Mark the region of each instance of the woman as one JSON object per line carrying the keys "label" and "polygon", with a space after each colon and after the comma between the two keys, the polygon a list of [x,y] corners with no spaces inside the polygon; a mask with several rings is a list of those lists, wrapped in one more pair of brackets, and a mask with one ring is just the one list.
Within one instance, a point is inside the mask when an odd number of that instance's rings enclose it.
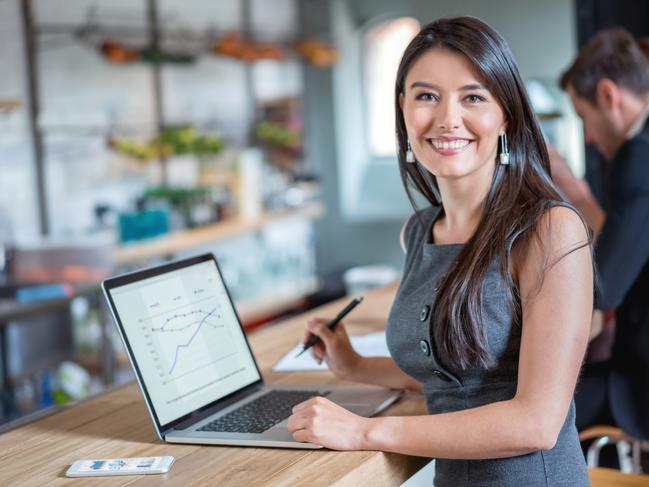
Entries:
{"label": "woman", "polygon": [[313,352],[318,361],[326,360],[334,374],[340,378],[390,387],[424,391],[429,416],[361,418],[323,398],[314,398],[295,407],[288,423],[295,439],[342,450],[371,449],[436,458],[435,486],[589,485],[574,423],[573,392],[588,339],[593,295],[593,272],[588,232],[579,214],[564,202],[550,179],[547,151],[512,55],[504,40],[491,27],[472,17],[443,18],[424,27],[406,49],[397,74],[396,103],[400,169],[407,194],[413,186],[432,204],[406,221],[401,235],[406,252],[405,271],[388,320],[387,339],[392,358],[363,358],[353,351],[343,325],[330,332],[319,318],[308,323],[306,338],[312,333],[323,339]]}

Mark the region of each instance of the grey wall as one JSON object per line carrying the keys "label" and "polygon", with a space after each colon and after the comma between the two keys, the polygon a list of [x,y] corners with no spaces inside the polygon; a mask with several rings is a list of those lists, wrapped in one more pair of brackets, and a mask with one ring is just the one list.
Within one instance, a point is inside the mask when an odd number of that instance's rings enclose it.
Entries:
{"label": "grey wall", "polygon": [[401,269],[403,257],[398,240],[399,230],[411,211],[400,182],[396,160],[373,160],[364,147],[364,120],[360,64],[360,37],[365,29],[383,18],[413,16],[423,24],[439,17],[449,15],[472,15],[487,21],[507,39],[518,62],[524,78],[556,79],[577,51],[573,2],[564,0],[545,0],[541,2],[523,2],[515,0],[403,0],[397,2],[386,0],[303,0],[303,27],[307,33],[332,38],[341,51],[342,59],[333,71],[309,69],[306,74],[305,86],[307,133],[307,152],[310,163],[323,177],[327,215],[318,225],[318,264],[324,272],[350,265],[386,263]]}
{"label": "grey wall", "polygon": [[[326,273],[348,266],[380,263],[390,263],[400,268],[402,257],[398,241],[398,233],[401,225],[399,221],[377,221],[358,223],[346,220],[342,215],[339,195],[339,170],[334,107],[334,71],[311,68],[306,68],[305,73],[305,108],[306,148],[308,161],[312,168],[321,175],[324,190],[323,199],[327,209],[326,216],[317,223],[317,252],[318,266],[321,272]],[[303,5],[303,26],[306,33],[330,39],[332,26],[331,10],[332,2],[323,2],[319,0],[304,0]],[[390,183],[398,189],[400,183],[397,179]]]}

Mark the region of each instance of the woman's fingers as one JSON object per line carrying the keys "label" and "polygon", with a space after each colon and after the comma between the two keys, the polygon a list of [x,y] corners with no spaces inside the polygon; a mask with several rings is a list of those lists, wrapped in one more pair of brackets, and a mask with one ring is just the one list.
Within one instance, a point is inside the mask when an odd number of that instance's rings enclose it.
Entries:
{"label": "woman's fingers", "polygon": [[325,356],[325,352],[321,349],[316,349],[314,346],[310,351],[311,355],[315,361],[319,364],[321,363]]}
{"label": "woman's fingers", "polygon": [[311,333],[317,336],[327,345],[331,344],[337,337],[335,336],[334,332],[327,327],[327,323],[323,321],[318,321],[312,320],[307,323],[307,330]]}
{"label": "woman's fingers", "polygon": [[307,329],[304,334],[302,339],[301,342],[303,345],[307,343],[309,339],[314,335]]}
{"label": "woman's fingers", "polygon": [[312,358],[317,361],[316,362],[320,363],[320,362],[323,357],[323,356],[322,352],[318,351],[314,346],[310,351]]}
{"label": "woman's fingers", "polygon": [[307,424],[307,418],[302,416],[293,414],[288,419],[287,425],[287,429],[292,433],[301,429],[306,428]]}
{"label": "woman's fingers", "polygon": [[306,343],[312,336],[316,336],[320,339],[311,347],[309,351],[316,362],[320,364],[333,354],[334,356],[344,348],[345,343],[349,341],[346,331],[342,322],[340,323],[332,330],[328,328],[329,320],[322,318],[312,318],[307,322],[305,334],[302,343]]}

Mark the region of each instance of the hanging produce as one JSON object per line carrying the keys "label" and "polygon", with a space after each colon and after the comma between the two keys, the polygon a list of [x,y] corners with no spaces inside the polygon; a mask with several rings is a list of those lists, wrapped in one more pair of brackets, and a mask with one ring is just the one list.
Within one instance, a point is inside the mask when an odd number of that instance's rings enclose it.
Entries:
{"label": "hanging produce", "polygon": [[214,155],[222,151],[225,146],[225,142],[220,136],[212,134],[201,134],[193,126],[170,127],[164,130],[157,136],[147,141],[127,138],[108,137],[108,145],[116,151],[142,161],[150,160],[177,155]]}
{"label": "hanging produce", "polygon": [[285,55],[280,45],[275,43],[263,43],[250,39],[246,39],[236,33],[228,33],[215,42],[212,48],[213,53],[238,59],[247,62],[252,62],[260,60],[283,60]]}

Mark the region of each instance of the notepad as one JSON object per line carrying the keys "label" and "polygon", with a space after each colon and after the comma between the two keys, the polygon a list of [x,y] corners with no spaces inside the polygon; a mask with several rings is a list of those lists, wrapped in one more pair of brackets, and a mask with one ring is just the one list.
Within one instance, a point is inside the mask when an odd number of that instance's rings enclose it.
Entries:
{"label": "notepad", "polygon": [[[303,348],[302,344],[298,344],[276,363],[272,370],[280,372],[291,371],[306,371],[329,370],[325,360],[319,366],[315,360],[308,351],[296,358],[296,356]],[[349,337],[353,347],[361,356],[390,356],[386,343],[385,332],[376,332],[365,335]]]}

